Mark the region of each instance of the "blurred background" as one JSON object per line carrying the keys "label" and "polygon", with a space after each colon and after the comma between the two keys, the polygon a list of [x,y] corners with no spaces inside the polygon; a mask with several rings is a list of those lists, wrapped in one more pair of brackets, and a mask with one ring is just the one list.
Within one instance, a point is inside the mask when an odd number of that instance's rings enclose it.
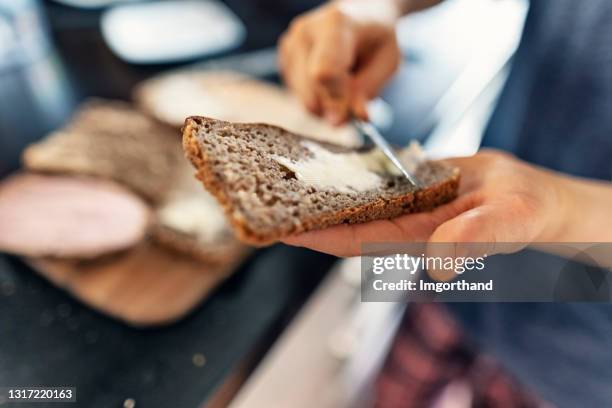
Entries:
{"label": "blurred background", "polygon": [[[393,304],[364,304],[359,301],[359,267],[355,260],[339,261],[332,257],[282,245],[231,255],[220,263],[167,251],[163,246],[146,249],[146,256],[133,254],[134,248],[112,258],[59,260],[15,251],[0,256],[0,385],[76,385],[79,402],[88,407],[125,406],[169,407],[226,406],[231,400],[238,407],[325,406],[351,405],[380,362],[388,339],[379,333],[392,333],[402,306]],[[141,126],[117,120],[116,125],[83,125],[75,114],[90,97],[127,102],[122,111],[133,109],[153,126],[177,137],[181,118],[191,114],[266,121],[289,117],[282,124],[324,138],[340,132],[347,143],[356,143],[349,130],[331,130],[304,112],[279,85],[275,44],[293,17],[322,3],[314,0],[285,1],[263,0],[170,0],[166,1],[112,0],[0,0],[0,177],[46,169],[21,165],[24,148],[59,130],[80,129],[78,135],[112,134],[119,140],[126,128]],[[402,66],[379,100],[370,105],[374,121],[393,144],[406,145],[412,138],[422,141],[432,157],[473,153],[478,148],[482,132],[506,78],[510,61],[519,41],[528,4],[520,0],[450,0],[434,8],[402,19],[397,32],[404,58]],[[171,199],[158,201],[142,198],[156,215]],[[164,283],[172,273],[184,277],[184,281]],[[154,268],[143,260],[153,256],[161,259]],[[114,181],[139,190],[119,176],[112,176]],[[154,279],[161,282],[156,289],[142,284]],[[212,263],[223,272],[210,272]]]}

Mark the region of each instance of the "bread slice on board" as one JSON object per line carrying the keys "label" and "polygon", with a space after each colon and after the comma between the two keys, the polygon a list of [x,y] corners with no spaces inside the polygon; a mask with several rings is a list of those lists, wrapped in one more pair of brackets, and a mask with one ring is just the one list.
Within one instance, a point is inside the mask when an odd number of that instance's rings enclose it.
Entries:
{"label": "bread slice on board", "polygon": [[203,189],[200,184],[193,177],[193,170],[187,161],[183,159],[180,165],[180,172],[171,189],[164,200],[155,208],[152,235],[155,240],[167,247],[209,263],[226,263],[238,259],[242,259],[248,251],[248,247],[239,242],[228,224],[222,209],[213,196]]}
{"label": "bread slice on board", "polygon": [[[80,175],[88,175],[116,181],[145,197],[154,211],[150,234],[154,240],[170,248],[208,262],[224,262],[244,254],[245,246],[236,240],[218,204],[192,177],[192,168],[184,157],[178,131],[157,122],[122,101],[94,99],[83,104],[72,119],[64,128],[52,133],[43,140],[28,147],[22,158],[27,169],[38,172]],[[200,211],[190,210],[196,205]]]}
{"label": "bread slice on board", "polygon": [[347,223],[361,223],[373,220],[393,218],[403,214],[429,210],[456,198],[459,181],[459,170],[441,162],[412,162],[421,187],[417,189],[401,176],[394,174],[383,156],[370,153],[368,161],[354,150],[305,138],[275,126],[263,124],[237,124],[198,116],[187,118],[183,130],[183,147],[188,157],[197,170],[196,175],[223,206],[240,239],[255,245],[269,244],[291,234]]}
{"label": "bread slice on board", "polygon": [[153,77],[139,84],[134,94],[134,98],[140,107],[157,119],[178,129],[182,126],[186,117],[193,115],[201,115],[236,122],[265,122],[289,129],[319,140],[350,146],[358,146],[361,141],[356,131],[349,126],[334,127],[307,111],[295,96],[280,86],[238,72],[225,70],[180,70]]}
{"label": "bread slice on board", "polygon": [[121,183],[139,193],[152,202],[160,202],[168,192],[177,176],[178,167],[184,160],[178,139],[179,132],[167,126],[161,125],[132,107],[127,102],[96,99],[92,99],[83,104],[68,124],[63,128],[52,133],[41,141],[28,147],[23,154],[22,159],[26,168],[35,171],[89,175],[111,179]]}

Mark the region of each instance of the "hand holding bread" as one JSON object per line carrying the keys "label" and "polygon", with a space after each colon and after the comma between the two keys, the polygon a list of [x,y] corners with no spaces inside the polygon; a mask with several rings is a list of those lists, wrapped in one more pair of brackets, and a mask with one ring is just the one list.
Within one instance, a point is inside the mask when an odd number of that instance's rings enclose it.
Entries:
{"label": "hand holding bread", "polygon": [[[353,256],[361,254],[361,243],[385,241],[402,242],[486,243],[487,255],[499,253],[502,248],[496,248],[496,243],[518,243],[524,246],[532,242],[566,242],[605,241],[612,238],[602,222],[610,219],[607,208],[612,205],[612,187],[607,183],[576,179],[525,163],[506,153],[492,150],[485,150],[471,157],[448,159],[447,162],[458,167],[461,173],[461,183],[457,199],[430,212],[406,215],[387,220],[380,220],[358,225],[342,225],[285,238],[284,242],[340,256]],[[511,248],[505,244],[504,250]]]}

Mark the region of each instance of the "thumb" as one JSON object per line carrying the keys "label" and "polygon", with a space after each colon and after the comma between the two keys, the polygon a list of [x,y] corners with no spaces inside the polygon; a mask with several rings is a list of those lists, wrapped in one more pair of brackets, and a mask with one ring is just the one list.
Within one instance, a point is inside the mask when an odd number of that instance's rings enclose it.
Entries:
{"label": "thumb", "polygon": [[[529,232],[530,224],[521,219],[511,209],[500,205],[489,204],[471,209],[440,225],[430,237],[427,248],[428,256],[445,258],[480,257],[504,253],[512,253],[523,249],[528,243],[526,237],[530,236]],[[456,276],[452,271],[440,270],[427,271],[433,279],[445,281],[451,279]]]}
{"label": "thumb", "polygon": [[322,26],[315,36],[308,63],[308,70],[312,86],[322,109],[324,116],[334,124],[338,124],[345,120],[349,113],[350,83],[350,69],[354,62],[355,46],[353,37],[350,33],[330,23]]}

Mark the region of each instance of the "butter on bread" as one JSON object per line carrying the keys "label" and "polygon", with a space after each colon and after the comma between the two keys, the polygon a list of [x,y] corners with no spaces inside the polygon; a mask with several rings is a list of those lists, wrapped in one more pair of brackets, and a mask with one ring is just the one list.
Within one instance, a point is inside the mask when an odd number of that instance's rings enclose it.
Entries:
{"label": "butter on bread", "polygon": [[[246,242],[257,245],[269,244],[289,235],[344,223],[361,223],[378,219],[389,219],[404,214],[430,210],[455,198],[459,183],[459,170],[445,163],[423,161],[419,158],[414,169],[422,188],[416,189],[402,176],[389,169],[383,156],[366,158],[356,150],[327,143],[317,142],[272,125],[262,124],[238,124],[202,117],[188,117],[183,128],[183,148],[196,169],[196,174],[209,192],[219,200],[239,238]],[[340,160],[337,167],[345,169],[334,175],[333,160]]]}
{"label": "butter on bread", "polygon": [[155,209],[152,236],[157,242],[181,252],[189,254],[193,257],[209,263],[234,262],[241,260],[248,253],[248,248],[237,240],[227,222],[222,209],[216,201],[207,191],[203,190],[197,181],[193,177],[193,172],[186,160],[179,165],[180,170],[173,186],[164,199]]}

